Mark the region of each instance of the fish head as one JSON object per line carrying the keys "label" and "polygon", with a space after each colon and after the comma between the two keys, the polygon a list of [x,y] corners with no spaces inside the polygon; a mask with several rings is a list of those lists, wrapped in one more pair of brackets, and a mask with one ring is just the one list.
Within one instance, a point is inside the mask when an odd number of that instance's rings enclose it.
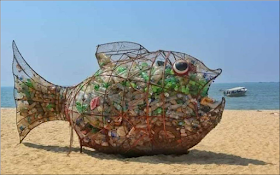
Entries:
{"label": "fish head", "polygon": [[177,95],[183,97],[181,103],[188,104],[191,108],[193,115],[200,119],[202,124],[208,124],[202,120],[206,120],[211,123],[211,126],[216,126],[220,121],[225,105],[225,99],[223,98],[220,100],[216,100],[208,96],[208,91],[211,85],[218,76],[222,73],[222,69],[211,69],[206,66],[203,62],[196,58],[187,54],[178,52],[170,51],[162,51],[160,50],[154,64],[156,65],[157,69],[162,69],[164,70],[161,84],[163,84],[167,96],[169,92]]}
{"label": "fish head", "polygon": [[178,86],[181,85],[186,86],[187,90],[183,88],[174,88],[175,91],[184,93],[192,95],[193,98],[198,98],[206,96],[208,94],[208,90],[210,86],[218,76],[222,73],[222,69],[210,69],[201,61],[192,56],[182,53],[170,51],[161,51],[161,56],[157,57],[155,65],[158,67],[164,67],[165,72],[164,73],[165,76],[164,79],[172,78],[172,77],[176,78],[176,82]]}

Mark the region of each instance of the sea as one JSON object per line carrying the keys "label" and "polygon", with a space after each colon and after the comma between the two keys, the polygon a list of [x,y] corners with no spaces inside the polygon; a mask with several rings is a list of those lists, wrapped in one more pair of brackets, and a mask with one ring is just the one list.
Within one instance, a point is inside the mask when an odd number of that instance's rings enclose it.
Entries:
{"label": "sea", "polygon": [[[279,110],[279,82],[271,82],[237,83],[217,83],[213,82],[211,86],[208,93],[209,97],[213,98],[217,100],[221,100],[224,95],[222,91],[223,90],[235,87],[244,87],[248,89],[248,90],[245,96],[237,97],[229,97],[225,96],[226,102],[225,109],[236,110]],[[15,102],[13,96],[13,87],[1,87],[1,108],[15,108]]]}

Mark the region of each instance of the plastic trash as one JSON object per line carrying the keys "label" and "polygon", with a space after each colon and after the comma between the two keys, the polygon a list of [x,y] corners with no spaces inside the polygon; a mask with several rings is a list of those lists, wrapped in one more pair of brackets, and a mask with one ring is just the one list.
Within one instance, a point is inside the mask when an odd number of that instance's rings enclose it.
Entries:
{"label": "plastic trash", "polygon": [[193,57],[179,52],[163,51],[149,52],[142,45],[126,42],[104,44],[98,46],[96,56],[100,69],[92,76],[75,86],[69,87],[56,86],[46,81],[36,73],[26,64],[15,64],[14,72],[17,108],[19,112],[17,120],[18,129],[22,141],[30,130],[44,122],[59,119],[69,121],[71,126],[77,132],[81,146],[87,146],[103,152],[136,155],[158,154],[165,153],[184,153],[190,148],[195,145],[212,129],[219,123],[226,101],[216,101],[208,97],[208,89],[213,80],[221,73],[221,69],[213,70],[209,69],[200,61]]}

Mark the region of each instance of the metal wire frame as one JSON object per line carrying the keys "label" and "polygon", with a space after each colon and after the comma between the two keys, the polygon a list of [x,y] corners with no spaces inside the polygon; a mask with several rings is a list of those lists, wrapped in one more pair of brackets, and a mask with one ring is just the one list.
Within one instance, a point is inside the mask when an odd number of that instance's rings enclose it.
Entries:
{"label": "metal wire frame", "polygon": [[[158,50],[154,52],[150,52],[142,46],[136,43],[128,42],[116,42],[99,45],[97,46],[96,57],[100,53],[104,53],[111,58],[112,67],[106,71],[102,64],[100,70],[102,75],[94,75],[88,78],[76,86],[68,87],[58,86],[51,83],[40,77],[44,83],[37,82],[23,69],[24,73],[37,84],[44,87],[51,87],[55,86],[56,89],[61,90],[57,93],[65,95],[63,97],[54,99],[62,103],[58,113],[65,116],[61,119],[69,121],[71,127],[70,148],[71,149],[73,138],[73,130],[77,133],[80,141],[81,151],[83,146],[93,147],[97,150],[109,153],[119,153],[127,155],[133,155],[165,153],[183,153],[196,144],[212,129],[217,125],[221,118],[225,103],[224,99],[215,109],[211,109],[207,114],[202,117],[208,119],[204,123],[198,112],[200,109],[201,91],[211,84],[214,79],[221,74],[222,69],[213,70],[209,69],[199,60],[189,55],[179,52]],[[166,117],[165,109],[166,101],[164,93],[171,90],[165,87],[165,77],[170,76],[165,74],[166,67],[173,64],[172,57],[175,61],[178,59],[189,59],[215,75],[210,78],[206,83],[202,84],[196,83],[201,87],[196,95],[192,95],[193,101],[189,103],[192,107],[186,107],[193,111],[201,129],[196,132],[189,132],[187,137],[182,137],[178,140],[178,144],[170,147],[166,141],[169,133],[175,126],[171,127],[166,125],[168,120],[177,122],[183,118],[190,118],[193,116],[185,116],[178,119],[170,119],[170,115]],[[110,83],[114,82],[114,78],[119,78],[123,82],[145,83],[147,88],[145,91],[136,88],[129,84],[129,86],[117,91],[123,93],[120,97],[121,110],[114,109],[112,100],[109,99],[109,95],[113,89],[110,87],[103,92],[92,92],[103,101],[101,113],[96,113],[89,110],[89,98],[87,93],[83,93],[83,97],[81,102],[76,98],[82,91],[86,92],[90,86],[101,77],[109,77],[106,83]],[[105,141],[108,142],[108,134],[109,130],[105,128],[106,123],[105,118],[114,119],[114,115],[120,116],[122,120],[121,126],[128,127],[142,133],[134,138],[129,136],[127,131],[124,139],[115,146],[109,145],[104,147],[94,143],[97,139],[99,133],[105,135]],[[124,111],[126,96],[126,90],[130,88],[144,95],[143,100],[146,106],[144,115],[137,114],[137,116],[130,115],[128,110]],[[81,129],[76,120],[83,117],[102,118],[102,125],[95,127],[100,130],[91,137],[91,142],[85,142],[84,140],[87,135],[81,134]],[[150,105],[151,101],[150,88],[157,87],[162,89],[162,111],[160,115],[150,115]],[[162,72],[161,85],[151,81],[152,73],[152,69],[156,61],[160,57],[164,59],[163,71]],[[143,62],[149,63],[148,67],[142,71],[146,71],[148,77],[148,81],[133,79],[140,76],[139,72],[132,74],[131,70],[134,65]],[[155,143],[159,142],[155,136],[161,132],[155,133],[155,124],[149,123],[156,117],[161,117],[164,134],[164,138],[160,146]],[[18,73],[14,69],[15,61],[19,64],[16,54],[19,54],[24,63],[31,72],[39,76],[25,61],[19,52],[13,41],[14,56],[13,65],[13,71],[15,82]],[[131,118],[135,118],[140,121],[144,117],[147,124],[147,128],[137,128],[135,123],[131,122]],[[114,75],[115,71],[121,66],[127,67],[127,75],[124,77],[120,75]],[[139,144],[146,136],[149,141],[150,149],[143,151],[138,147],[148,147],[139,145]],[[76,109],[76,102],[79,102],[82,107],[86,104],[87,108],[79,113]],[[107,105],[114,112],[110,115],[104,113]],[[173,93],[177,94],[190,95],[177,90],[172,90]],[[200,74],[204,73],[196,70],[193,74]],[[126,142],[129,148],[122,148]],[[21,139],[21,142],[24,138],[33,128]],[[43,91],[40,89],[34,89],[37,91]],[[178,131],[175,135],[178,135]]]}
{"label": "metal wire frame", "polygon": [[[123,52],[119,53],[116,51],[102,51],[109,56],[119,56],[119,60],[111,60],[114,64],[112,68],[107,70],[103,71],[101,76],[108,76],[109,78],[107,82],[109,82],[114,78],[120,78],[122,82],[130,81],[146,83],[147,85],[147,90],[145,91],[146,111],[144,116],[138,115],[137,118],[146,118],[147,127],[146,129],[152,146],[153,148],[153,138],[151,132],[150,123],[149,125],[150,120],[149,109],[149,88],[152,86],[162,87],[163,91],[169,91],[164,86],[164,79],[165,75],[163,70],[162,84],[160,85],[151,82],[151,70],[158,56],[161,55],[165,57],[164,70],[167,64],[173,63],[169,59],[170,54],[177,55],[173,58],[179,58],[178,54],[183,54],[178,52],[168,52],[169,54],[165,56],[165,52],[160,50],[155,52],[150,52],[146,50],[144,53],[135,53],[137,49],[132,50],[126,49],[124,54]],[[140,76],[136,74],[131,74],[130,70],[131,70],[133,64],[137,61],[141,61],[142,60],[150,61],[150,67],[147,68],[149,78],[147,82],[135,80],[130,80],[134,76]],[[114,71],[120,66],[128,64],[126,63],[131,63],[127,68],[128,72],[126,78],[118,75],[113,75]],[[100,130],[96,133],[100,133],[103,131],[105,124],[105,116],[109,116],[104,114],[104,110],[100,114],[89,111],[83,112],[82,115],[87,115],[98,116],[102,117],[103,125],[102,127],[96,127]],[[128,113],[128,109],[125,113],[122,107],[122,111],[117,112],[125,121],[131,125],[131,128],[135,128],[135,125],[129,122],[129,117],[131,117]],[[197,100],[200,98],[199,93],[213,80],[221,73],[221,69],[214,70],[208,69],[210,71],[215,71],[219,72],[215,76],[208,80],[208,82],[203,85],[195,98]],[[139,138],[130,145],[129,143],[130,148],[121,153],[126,154],[131,150],[132,150],[136,147],[138,142],[146,136],[144,135]],[[103,94],[104,103],[102,104],[103,110],[105,105],[105,100],[108,104],[109,102],[104,99],[108,99],[108,92],[111,88],[107,88]],[[163,117],[163,123],[165,135],[166,135],[165,120],[165,111],[164,113],[165,108],[163,108],[162,119]],[[150,60],[145,57],[150,54],[157,54],[153,60]],[[123,94],[121,98],[121,102],[123,102],[125,97],[125,88],[122,90]],[[223,103],[222,103],[213,110],[219,109],[223,110]],[[195,113],[198,119],[199,116],[198,113],[198,108],[196,105]],[[119,147],[130,138],[128,136],[123,142],[118,145]],[[131,54],[135,54],[135,57],[133,58],[125,54]],[[96,145],[85,145],[95,148]],[[200,61],[186,54],[183,55],[188,56],[198,61]],[[129,59],[123,60],[124,55]],[[88,89],[89,84],[87,84],[85,91]],[[102,151],[107,152],[111,152],[106,150],[102,149]],[[98,53],[99,53],[97,47],[96,57]],[[92,80],[94,81],[95,77],[93,75]],[[178,91],[177,93],[181,93],[183,92]],[[163,101],[165,104],[165,97]],[[202,62],[201,64],[206,67]],[[93,83],[91,81],[87,83]],[[134,88],[131,86],[130,84],[130,88]],[[113,104],[109,104],[110,107]],[[187,93],[183,95],[188,95]],[[107,44],[101,45],[103,46]],[[141,46],[138,48],[142,48]],[[195,134],[189,135],[191,136]]]}

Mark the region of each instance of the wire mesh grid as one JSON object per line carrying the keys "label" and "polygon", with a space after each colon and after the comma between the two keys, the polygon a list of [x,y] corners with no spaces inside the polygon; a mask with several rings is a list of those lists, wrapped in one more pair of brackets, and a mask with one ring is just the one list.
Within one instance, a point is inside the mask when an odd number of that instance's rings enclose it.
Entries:
{"label": "wire mesh grid", "polygon": [[130,42],[115,42],[97,46],[96,57],[100,68],[95,74],[76,86],[68,87],[56,86],[40,77],[25,61],[14,49],[14,56],[13,71],[15,79],[15,97],[21,120],[17,119],[17,125],[22,141],[30,130],[37,126],[35,116],[43,116],[38,121],[44,121],[61,119],[69,121],[73,131],[75,130],[79,138],[81,147],[86,146],[107,153],[118,153],[126,155],[171,154],[177,154],[186,153],[188,149],[200,142],[208,132],[218,124],[221,118],[225,103],[224,97],[220,103],[208,97],[208,89],[215,78],[221,73],[221,69],[213,70],[209,69],[199,60],[189,55],[178,52],[158,50],[154,52],[150,52],[139,44]]}

